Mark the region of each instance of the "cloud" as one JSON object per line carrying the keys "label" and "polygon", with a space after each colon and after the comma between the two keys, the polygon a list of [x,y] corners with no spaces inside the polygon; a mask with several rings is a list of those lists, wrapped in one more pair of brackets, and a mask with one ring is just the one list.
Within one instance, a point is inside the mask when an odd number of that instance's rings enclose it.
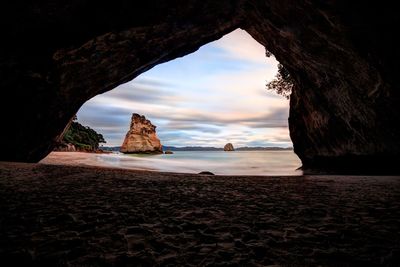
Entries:
{"label": "cloud", "polygon": [[163,88],[167,88],[172,87],[175,85],[172,83],[167,82],[164,80],[160,80],[153,77],[147,77],[139,76],[139,77],[127,83],[125,83],[125,85],[134,83],[140,85],[152,87]]}
{"label": "cloud", "polygon": [[262,116],[250,118],[248,119],[244,122],[242,124],[247,126],[251,128],[287,128],[288,126],[288,116],[289,111],[288,108],[284,107],[285,108],[278,108],[273,110],[269,113],[266,114]]}
{"label": "cloud", "polygon": [[241,29],[238,29],[225,36],[213,43],[214,46],[220,48],[225,52],[223,57],[235,60],[240,60],[259,64],[263,64],[270,61],[274,64],[274,57],[265,57],[266,51],[264,47],[250,36],[247,32]]}
{"label": "cloud", "polygon": [[86,103],[78,113],[78,120],[83,124],[88,125],[104,135],[108,146],[121,145],[129,126],[132,112],[143,114],[157,126],[157,133],[163,144],[179,146],[188,145],[221,146],[230,141],[237,146],[256,145],[261,146],[268,145],[291,146],[287,125],[288,111],[288,100],[264,88],[267,80],[273,79],[277,70],[275,58],[266,58],[264,48],[252,39],[245,31],[237,30],[217,41],[204,46],[195,53],[155,67],[131,81],[118,87],[111,91],[97,96]]}
{"label": "cloud", "polygon": [[[180,108],[172,109],[150,104],[139,104],[135,105],[134,101],[127,106],[135,106],[138,108],[129,108],[121,102],[114,102],[114,105],[109,105],[99,106],[95,104],[90,104],[85,106],[78,115],[78,119],[85,124],[89,125],[103,134],[112,143],[121,143],[128,129],[132,112],[138,112],[138,110],[158,126],[157,130],[159,134],[162,132],[185,132],[187,137],[191,135],[197,135],[192,132],[198,132],[198,134],[211,133],[221,133],[223,128],[230,127],[244,127],[243,132],[237,133],[238,139],[242,138],[253,131],[246,129],[263,128],[283,128],[287,130],[288,108],[271,108],[268,112],[250,113],[208,113],[186,108]],[[235,132],[232,130],[229,134],[225,130],[225,135],[230,135]],[[182,133],[179,137],[186,136]]]}
{"label": "cloud", "polygon": [[128,100],[137,102],[150,103],[174,103],[180,99],[176,93],[172,90],[168,90],[168,86],[172,86],[171,84],[159,82],[152,79],[146,78],[142,78],[121,85],[109,92],[108,91],[106,97],[110,99],[121,100]]}
{"label": "cloud", "polygon": [[114,107],[106,106],[99,106],[91,104],[87,104],[89,105],[84,105],[81,109],[78,114],[78,121],[82,121],[91,122],[89,123],[98,127],[102,127],[104,128],[112,126],[120,126],[125,123],[126,125],[126,117],[131,115],[130,111],[123,108]]}
{"label": "cloud", "polygon": [[217,133],[222,132],[220,131],[222,130],[217,127],[211,125],[213,124],[209,122],[204,123],[206,124],[201,124],[191,121],[188,120],[184,121],[179,121],[171,120],[173,121],[169,121],[166,125],[162,126],[163,131],[195,131],[203,133]]}
{"label": "cloud", "polygon": [[267,128],[277,128],[275,127],[287,128],[288,110],[287,108],[279,108],[275,109],[271,109],[271,111],[266,113],[260,113],[255,115],[251,114],[200,114],[195,111],[186,110],[186,112],[177,114],[160,114],[152,113],[152,117],[159,119],[168,119],[172,121],[167,128],[172,128],[175,126],[185,127],[189,127],[193,124],[199,123],[207,125],[221,126],[225,126],[229,124],[238,125],[248,126],[249,127],[260,128],[260,124],[265,124]]}

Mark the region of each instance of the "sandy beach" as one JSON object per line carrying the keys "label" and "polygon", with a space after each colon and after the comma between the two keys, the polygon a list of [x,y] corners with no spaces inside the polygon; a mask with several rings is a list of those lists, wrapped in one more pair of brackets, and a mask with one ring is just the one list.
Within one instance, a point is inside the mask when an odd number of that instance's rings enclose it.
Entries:
{"label": "sandy beach", "polygon": [[91,166],[104,167],[104,163],[103,163],[97,159],[100,158],[104,155],[110,155],[110,153],[100,154],[101,153],[78,152],[60,152],[52,151],[48,156],[43,159],[40,163],[46,164],[57,165],[62,165],[85,166]]}
{"label": "sandy beach", "polygon": [[136,171],[95,167],[0,162],[0,266],[378,266],[400,266],[400,177],[344,176],[255,177],[245,176],[212,176]]}
{"label": "sandy beach", "polygon": [[298,170],[302,163],[292,151],[238,151],[227,153],[223,151],[175,151],[172,155],[158,154],[154,155],[133,154],[129,155],[120,153],[95,153],[73,152],[55,152],[53,151],[39,163],[58,165],[91,166],[106,167],[135,170],[145,170],[163,172],[175,172],[197,174],[203,171],[209,171],[217,175],[223,175],[236,176],[240,175],[253,176],[298,176],[303,174],[303,170]]}

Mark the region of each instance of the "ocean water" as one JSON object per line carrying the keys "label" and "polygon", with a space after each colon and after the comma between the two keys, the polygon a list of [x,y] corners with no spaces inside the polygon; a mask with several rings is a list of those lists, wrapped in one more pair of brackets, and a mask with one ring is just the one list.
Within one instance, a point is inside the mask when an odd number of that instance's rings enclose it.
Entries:
{"label": "ocean water", "polygon": [[301,166],[301,162],[293,151],[234,151],[230,152],[218,151],[174,151],[174,154],[145,155],[141,154],[124,154],[118,153],[97,155],[96,159],[101,165],[110,166],[121,168],[150,170],[171,172],[194,173],[198,173],[202,171],[209,171],[218,175],[301,175],[302,171],[297,169]]}

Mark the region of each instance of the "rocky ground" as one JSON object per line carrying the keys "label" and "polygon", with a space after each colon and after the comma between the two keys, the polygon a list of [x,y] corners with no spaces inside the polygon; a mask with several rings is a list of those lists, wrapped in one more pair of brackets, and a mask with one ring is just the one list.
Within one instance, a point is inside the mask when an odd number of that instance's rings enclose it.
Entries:
{"label": "rocky ground", "polygon": [[101,168],[36,164],[4,163],[0,164],[0,266],[266,266],[270,265],[291,266],[400,266],[400,177],[350,177],[340,176],[268,177],[239,177],[194,175],[121,170]]}

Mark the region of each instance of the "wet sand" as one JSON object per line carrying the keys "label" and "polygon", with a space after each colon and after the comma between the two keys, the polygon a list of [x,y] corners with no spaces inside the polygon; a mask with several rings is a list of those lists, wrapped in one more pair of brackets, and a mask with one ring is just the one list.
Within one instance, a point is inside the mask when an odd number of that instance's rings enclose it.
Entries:
{"label": "wet sand", "polygon": [[[42,159],[40,163],[46,164],[57,165],[62,165],[85,166],[91,166],[104,167],[107,162],[99,160],[104,156],[106,156],[113,153],[101,153],[79,152],[62,152],[52,151],[46,158]],[[110,165],[107,167],[111,167],[115,168],[116,167]],[[146,168],[141,170],[147,170]]]}
{"label": "wet sand", "polygon": [[13,163],[0,162],[0,266],[270,266],[400,266],[400,177],[329,176],[271,177],[213,176],[135,171],[95,167]]}
{"label": "wet sand", "polygon": [[124,169],[147,170],[163,172],[176,172],[197,174],[203,171],[209,171],[215,174],[235,176],[240,175],[263,176],[276,176],[281,175],[294,176],[303,174],[302,170],[295,170],[301,166],[300,159],[291,151],[239,151],[228,153],[221,151],[177,151],[172,155],[127,155],[119,153],[98,154],[93,153],[73,152],[52,152],[40,162],[47,164],[66,165],[93,166],[119,168]]}

